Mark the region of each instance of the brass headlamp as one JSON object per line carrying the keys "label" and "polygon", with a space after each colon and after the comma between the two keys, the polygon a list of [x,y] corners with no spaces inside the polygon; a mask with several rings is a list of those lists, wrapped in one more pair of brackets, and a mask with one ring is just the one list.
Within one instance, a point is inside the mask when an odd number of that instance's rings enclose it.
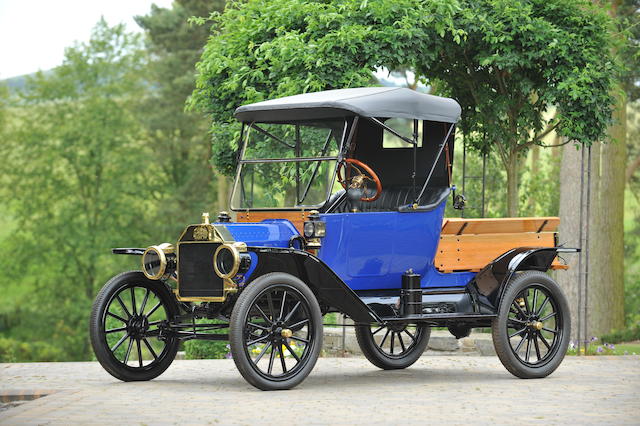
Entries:
{"label": "brass headlamp", "polygon": [[231,279],[237,275],[246,273],[250,267],[251,263],[251,258],[249,254],[245,243],[237,242],[233,243],[226,243],[219,246],[216,250],[213,257],[213,264],[216,274],[223,279]]}
{"label": "brass headlamp", "polygon": [[166,279],[176,270],[176,258],[174,246],[169,243],[163,243],[163,244],[151,246],[146,249],[142,256],[142,271],[147,278],[154,280]]}

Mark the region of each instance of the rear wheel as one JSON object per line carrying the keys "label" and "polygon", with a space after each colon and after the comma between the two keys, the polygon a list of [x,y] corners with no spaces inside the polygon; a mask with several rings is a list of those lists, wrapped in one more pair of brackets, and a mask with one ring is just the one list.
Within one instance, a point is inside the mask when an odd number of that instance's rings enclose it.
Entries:
{"label": "rear wheel", "polygon": [[428,345],[431,330],[429,326],[422,324],[413,325],[407,324],[390,324],[386,325],[358,325],[355,329],[357,341],[365,357],[373,364],[382,369],[400,369],[407,368],[418,360]]}
{"label": "rear wheel", "polygon": [[514,375],[521,378],[542,378],[552,373],[560,364],[566,353],[570,336],[570,313],[567,300],[557,283],[546,274],[538,271],[527,271],[519,274],[510,282],[503,296],[498,316],[493,322],[492,327],[493,340],[497,355],[506,369]]}
{"label": "rear wheel", "polygon": [[304,380],[314,367],[321,349],[323,336],[321,311],[313,293],[300,279],[285,273],[271,273],[256,279],[240,294],[232,312],[229,331],[231,352],[235,363],[242,376],[252,385],[262,390],[280,390],[293,388]]}
{"label": "rear wheel", "polygon": [[161,324],[170,321],[178,312],[177,304],[167,288],[162,282],[149,280],[139,270],[120,274],[108,281],[99,292],[93,305],[90,321],[90,339],[96,357],[105,370],[113,376],[124,381],[141,381],[150,380],[158,376],[167,369],[175,357],[178,349],[178,339],[168,336],[161,336]]}

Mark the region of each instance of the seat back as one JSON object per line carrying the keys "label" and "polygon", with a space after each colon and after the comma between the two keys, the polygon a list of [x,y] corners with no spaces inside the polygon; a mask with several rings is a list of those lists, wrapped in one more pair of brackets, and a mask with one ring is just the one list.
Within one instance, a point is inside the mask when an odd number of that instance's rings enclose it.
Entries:
{"label": "seat back", "polygon": [[[402,206],[411,205],[416,194],[412,186],[395,186],[391,187],[384,187],[379,198],[372,202],[360,202],[357,207],[359,212],[373,212],[396,211]],[[449,193],[449,188],[428,188],[422,196],[418,203],[421,211],[425,211],[438,206]],[[324,209],[326,213],[343,213],[350,212],[352,207],[348,202],[345,195],[345,191],[341,190],[331,196]],[[421,188],[417,187],[415,191],[419,192]]]}

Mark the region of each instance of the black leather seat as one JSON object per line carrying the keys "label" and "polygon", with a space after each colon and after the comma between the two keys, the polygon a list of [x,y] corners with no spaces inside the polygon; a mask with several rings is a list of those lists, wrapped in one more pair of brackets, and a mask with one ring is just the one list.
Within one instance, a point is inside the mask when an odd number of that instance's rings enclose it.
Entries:
{"label": "black leather seat", "polygon": [[[437,207],[442,201],[448,197],[450,190],[448,187],[435,188],[427,188],[418,203],[419,207],[414,210],[412,206],[413,203],[414,191],[412,186],[396,186],[394,187],[384,187],[379,198],[372,202],[359,202],[358,211],[365,212],[400,211],[404,212],[419,211],[428,211]],[[341,213],[350,212],[352,207],[348,205],[344,189],[332,194],[321,210],[322,212],[331,213]],[[416,190],[418,193],[422,189],[418,187]]]}

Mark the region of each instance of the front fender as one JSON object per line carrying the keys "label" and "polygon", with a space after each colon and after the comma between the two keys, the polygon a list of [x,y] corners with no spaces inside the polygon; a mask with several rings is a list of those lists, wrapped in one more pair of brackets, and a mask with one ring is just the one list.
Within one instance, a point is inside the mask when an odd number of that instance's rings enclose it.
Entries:
{"label": "front fender", "polygon": [[497,258],[480,271],[467,286],[471,292],[477,296],[479,304],[486,309],[497,313],[503,295],[507,285],[516,272],[526,270],[535,270],[544,272],[548,271],[555,257],[561,252],[578,252],[578,249],[559,247],[536,248],[526,247],[520,247],[508,251]]}
{"label": "front fender", "polygon": [[142,256],[144,253],[146,249],[144,248],[113,248],[112,251],[113,254],[126,255],[138,255]]}
{"label": "front fender", "polygon": [[321,304],[332,307],[347,315],[357,323],[382,322],[379,318],[327,265],[314,255],[301,250],[271,247],[248,247],[248,251],[255,253],[257,257],[257,264],[249,279],[248,284],[259,277],[272,272],[285,272],[297,277],[307,284],[314,293]]}

